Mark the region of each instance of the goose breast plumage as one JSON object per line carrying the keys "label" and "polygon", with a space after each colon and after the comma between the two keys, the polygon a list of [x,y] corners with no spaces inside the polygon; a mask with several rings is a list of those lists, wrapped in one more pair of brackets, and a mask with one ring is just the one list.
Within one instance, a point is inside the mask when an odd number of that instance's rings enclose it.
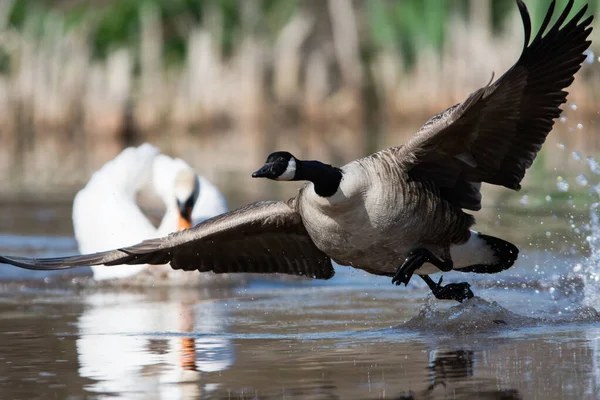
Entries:
{"label": "goose breast plumage", "polygon": [[[458,243],[466,242],[469,237],[469,228],[475,221],[459,207],[447,201],[441,201],[435,187],[424,182],[410,179],[397,158],[398,148],[390,148],[352,162],[341,168],[343,175],[338,190],[333,196],[325,198],[316,194],[312,183],[308,183],[299,193],[298,208],[308,232],[318,248],[342,265],[350,265],[377,274],[386,275],[393,274],[406,253],[418,243],[440,257],[448,257],[448,240]],[[415,214],[422,223],[415,225]]]}

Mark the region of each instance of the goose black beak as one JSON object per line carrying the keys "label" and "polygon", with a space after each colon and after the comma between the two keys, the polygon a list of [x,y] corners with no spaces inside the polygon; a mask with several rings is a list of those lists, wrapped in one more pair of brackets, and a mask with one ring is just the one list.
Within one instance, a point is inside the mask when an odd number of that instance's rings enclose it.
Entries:
{"label": "goose black beak", "polygon": [[269,177],[271,174],[271,170],[269,165],[265,165],[258,170],[252,173],[252,177],[254,178]]}

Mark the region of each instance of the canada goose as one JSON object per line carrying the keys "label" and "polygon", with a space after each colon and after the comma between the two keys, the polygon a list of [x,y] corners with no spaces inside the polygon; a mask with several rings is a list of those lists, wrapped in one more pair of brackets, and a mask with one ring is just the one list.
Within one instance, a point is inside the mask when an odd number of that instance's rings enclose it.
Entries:
{"label": "canada goose", "polygon": [[538,33],[530,44],[531,25],[527,8],[521,0],[516,0],[525,29],[524,50],[515,65],[496,81],[472,93],[464,103],[453,106],[432,118],[403,146],[386,149],[338,168],[316,161],[303,161],[286,152],[274,152],[252,176],[285,181],[309,180],[298,195],[285,202],[269,201],[254,203],[208,220],[190,229],[116,250],[80,256],[39,259],[20,257],[0,257],[0,261],[28,269],[61,269],[87,265],[162,264],[169,262],[174,269],[225,272],[279,272],[327,279],[334,275],[331,260],[376,274],[393,277],[392,282],[407,284],[415,272],[422,277],[437,298],[461,301],[474,296],[467,282],[445,285],[433,281],[427,274],[455,269],[462,272],[495,273],[513,266],[519,250],[507,241],[469,230],[475,220],[462,209],[477,211],[481,208],[480,185],[484,182],[518,190],[525,172],[531,165],[561,111],[559,106],[566,101],[566,91],[586,56],[582,53],[590,46],[591,16],[582,21],[587,5],[561,28],[574,4],[571,0],[552,27],[547,30],[555,5],[553,1]]}
{"label": "canada goose", "polygon": [[[81,253],[87,253],[108,250],[128,244],[134,244],[146,239],[164,236],[179,229],[184,229],[211,217],[228,211],[227,203],[217,188],[205,178],[198,176],[192,168],[182,160],[169,157],[160,153],[158,148],[146,143],[138,147],[127,148],[93,174],[86,186],[78,192],[74,199],[72,216],[75,236]],[[141,188],[149,183],[165,204],[166,212],[158,229],[154,226],[142,212],[136,202],[136,194]],[[92,267],[95,280],[123,278],[134,275],[144,269],[145,265],[134,267],[124,266],[110,269],[99,267]]]}

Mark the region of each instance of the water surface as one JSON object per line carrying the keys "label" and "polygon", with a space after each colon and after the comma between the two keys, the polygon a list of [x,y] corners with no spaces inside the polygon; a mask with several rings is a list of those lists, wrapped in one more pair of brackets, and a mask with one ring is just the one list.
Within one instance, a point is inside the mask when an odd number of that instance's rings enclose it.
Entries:
{"label": "water surface", "polygon": [[[337,266],[336,275],[331,281],[276,280],[258,276],[230,281],[208,280],[205,286],[182,288],[148,287],[107,287],[89,282],[90,269],[75,270],[75,275],[65,276],[55,273],[32,273],[0,264],[0,392],[5,399],[43,399],[337,399],[595,399],[600,397],[600,326],[594,282],[588,279],[594,254],[552,250],[552,235],[544,245],[528,244],[534,227],[513,222],[525,217],[502,209],[502,224],[483,221],[481,230],[504,232],[524,250],[515,267],[498,275],[444,274],[445,282],[469,280],[477,297],[463,304],[433,300],[424,284],[415,278],[408,287],[394,287],[388,279]],[[35,229],[27,230],[28,222],[18,222],[22,229],[11,234],[8,227],[0,237],[0,252],[46,256],[76,253],[76,244],[65,221],[68,209],[50,206],[20,214],[14,209],[0,217],[3,221],[26,217],[38,221]],[[566,240],[570,249],[581,237],[573,233]],[[552,215],[528,216],[552,222]]]}

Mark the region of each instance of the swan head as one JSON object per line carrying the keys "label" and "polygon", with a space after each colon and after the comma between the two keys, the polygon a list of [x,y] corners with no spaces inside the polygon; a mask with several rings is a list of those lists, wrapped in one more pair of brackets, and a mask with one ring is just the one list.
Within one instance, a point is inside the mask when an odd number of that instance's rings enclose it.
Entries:
{"label": "swan head", "polygon": [[195,173],[192,169],[183,169],[177,173],[174,184],[174,195],[179,214],[178,229],[186,229],[192,227],[192,212],[199,195],[199,181]]}
{"label": "swan head", "polygon": [[291,153],[283,151],[279,151],[270,154],[267,158],[264,165],[259,170],[255,171],[252,175],[253,178],[265,178],[280,181],[287,181],[296,180],[297,160]]}
{"label": "swan head", "polygon": [[200,188],[199,180],[194,170],[186,163],[180,159],[170,157],[163,154],[159,154],[154,158],[152,176],[152,184],[155,192],[160,196],[167,208],[167,215],[163,218],[164,232],[169,233],[177,229],[185,229],[191,227],[192,221],[192,211],[199,196]]}

